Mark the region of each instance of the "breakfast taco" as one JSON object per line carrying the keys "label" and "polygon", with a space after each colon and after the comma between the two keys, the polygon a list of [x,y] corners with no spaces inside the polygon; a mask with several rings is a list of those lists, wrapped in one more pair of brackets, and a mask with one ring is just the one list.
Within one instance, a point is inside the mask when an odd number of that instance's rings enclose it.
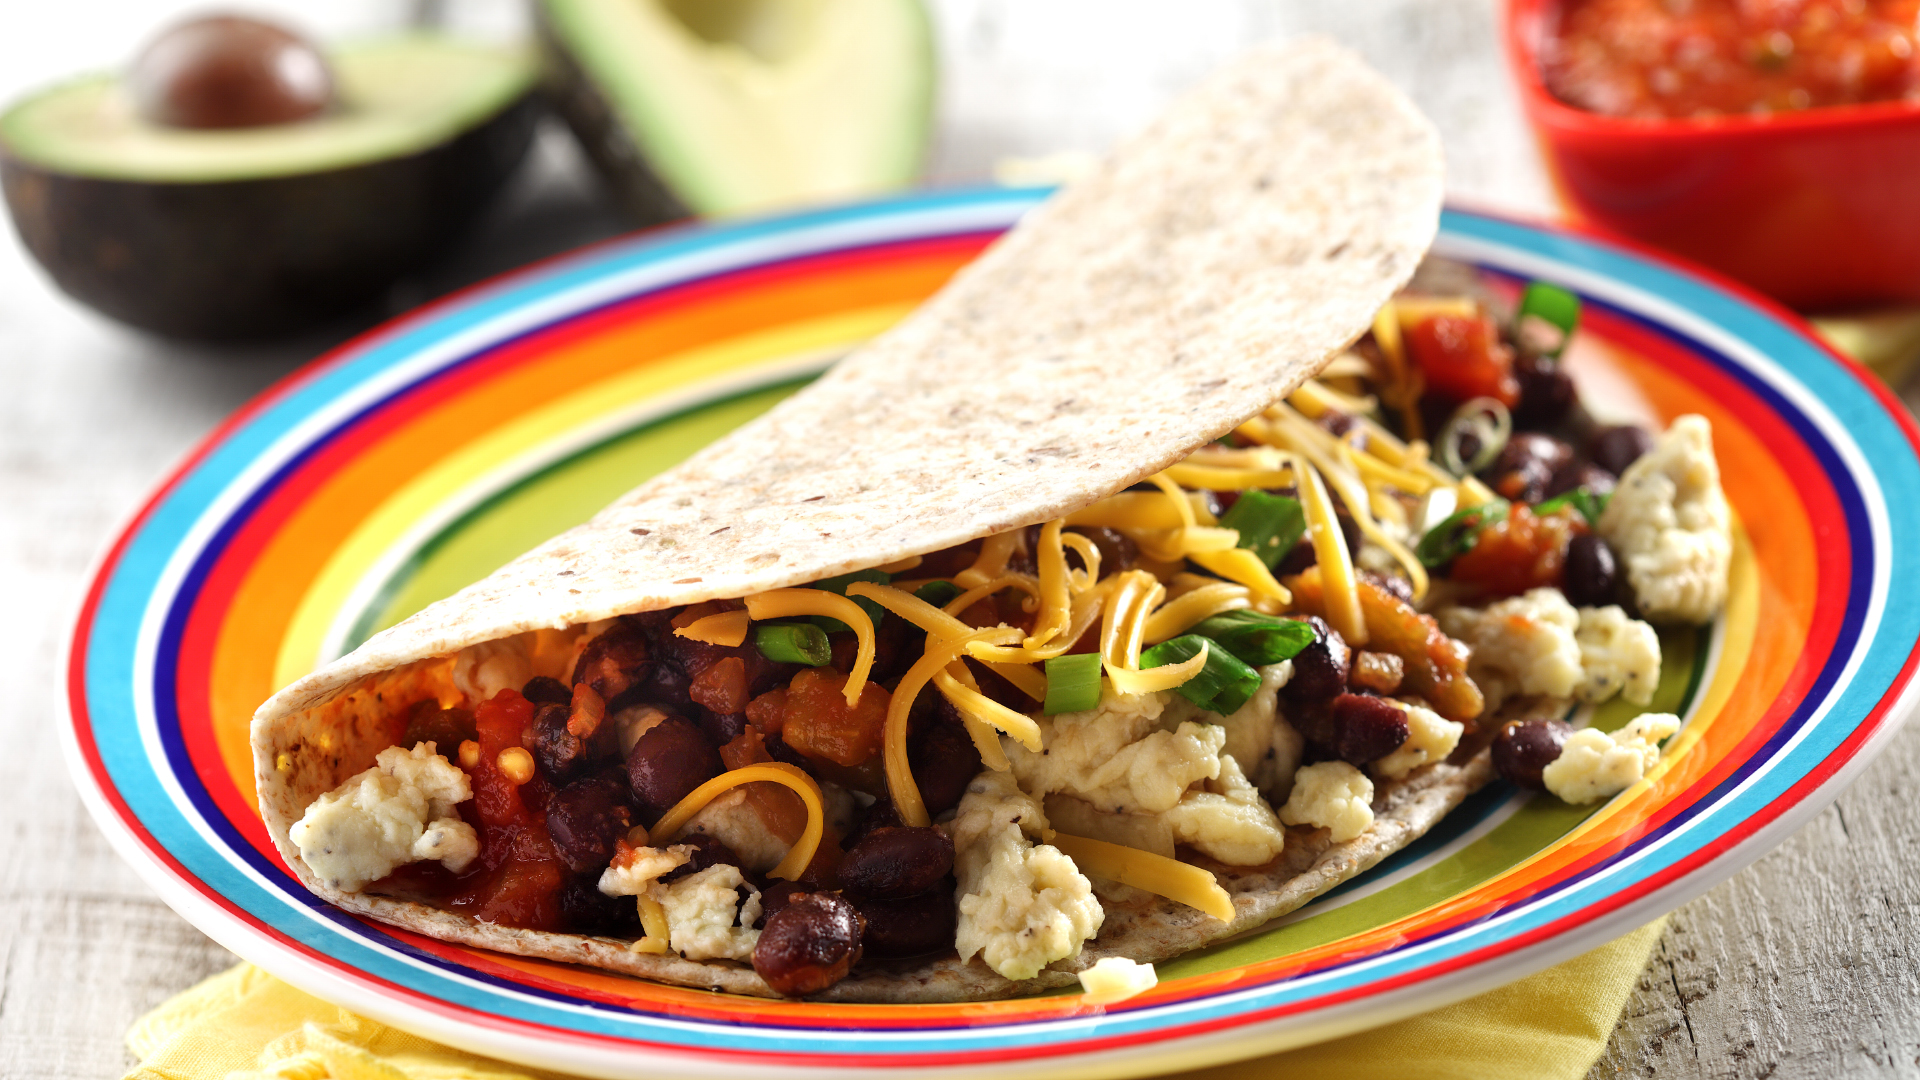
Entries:
{"label": "breakfast taco", "polygon": [[1577,802],[1607,796],[1638,780],[1678,721],[1651,714],[1613,734],[1567,727],[1572,702],[1649,700],[1661,660],[1653,622],[1708,620],[1724,599],[1730,529],[1704,421],[1685,417],[1664,434],[1595,424],[1557,359],[1577,321],[1577,300],[1542,285],[1513,305],[1434,265],[1407,287],[1437,227],[1441,170],[1435,133],[1386,82],[1336,46],[1314,41],[1256,51],[1193,92],[1090,176],[1047,201],[915,314],[780,406],[564,534],[281,691],[256,713],[252,735],[261,812],[288,868],[341,908],[445,940],[736,993],[884,1003],[990,999],[1082,982],[1109,995],[1144,986],[1152,964],[1271,921],[1404,847],[1497,773]]}

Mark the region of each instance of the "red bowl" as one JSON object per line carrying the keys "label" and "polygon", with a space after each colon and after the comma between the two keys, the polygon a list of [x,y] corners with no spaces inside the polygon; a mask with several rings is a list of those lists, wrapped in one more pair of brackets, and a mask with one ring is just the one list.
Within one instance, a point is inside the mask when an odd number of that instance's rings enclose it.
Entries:
{"label": "red bowl", "polygon": [[1566,205],[1589,225],[1658,246],[1731,275],[1799,309],[1816,310],[1890,302],[1920,302],[1920,103],[1902,101],[1810,109],[1803,112],[1676,119],[1616,118],[1584,111],[1559,101],[1545,87],[1537,52],[1559,0],[1508,0],[1507,52],[1526,113],[1538,134],[1552,180]]}

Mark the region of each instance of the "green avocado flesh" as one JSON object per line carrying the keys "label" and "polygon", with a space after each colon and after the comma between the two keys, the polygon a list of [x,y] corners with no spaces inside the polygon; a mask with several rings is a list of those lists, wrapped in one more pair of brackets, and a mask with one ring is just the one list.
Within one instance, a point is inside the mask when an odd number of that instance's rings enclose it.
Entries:
{"label": "green avocado flesh", "polygon": [[521,52],[421,35],[342,45],[330,53],[340,101],[334,110],[313,120],[247,129],[197,130],[162,127],[138,117],[117,76],[96,76],[47,90],[0,114],[0,149],[21,161],[49,171],[83,177],[169,183],[202,183],[301,175],[410,155],[446,142],[500,112],[530,89],[537,75],[532,59]]}
{"label": "green avocado flesh", "polygon": [[918,0],[539,0],[546,43],[558,56],[561,107],[597,162],[623,189],[630,202],[666,215],[679,207],[703,215],[725,215],[865,195],[906,185],[916,178],[930,127],[935,64],[931,29]]}

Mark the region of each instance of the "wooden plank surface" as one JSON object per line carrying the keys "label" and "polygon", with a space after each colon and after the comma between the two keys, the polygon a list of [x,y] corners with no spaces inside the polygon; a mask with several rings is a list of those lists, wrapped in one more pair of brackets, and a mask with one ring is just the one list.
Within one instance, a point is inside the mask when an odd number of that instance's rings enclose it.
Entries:
{"label": "wooden plank surface", "polygon": [[[57,296],[7,234],[0,250],[0,688],[0,1076],[25,1080],[116,1076],[128,1063],[120,1036],[140,1013],[233,960],[166,908],[105,843],[67,781],[57,732],[65,714],[62,649],[96,554],[167,466],[236,405],[355,327],[262,350],[206,350],[162,345],[112,327]],[[1920,1075],[1920,974],[1915,931],[1920,879],[1920,727],[1905,732],[1838,803],[1756,865],[1677,912],[1594,1077],[1738,1078]],[[1450,151],[1450,190],[1470,202],[1541,215],[1552,208],[1494,44],[1494,0],[1312,0],[1187,0],[1179,5],[1103,0],[935,0],[945,62],[941,124],[931,172],[945,181],[981,178],[1001,156],[1099,150],[1246,41],[1308,30],[1334,32],[1396,78],[1436,118]],[[433,275],[394,294],[396,310],[464,282],[610,233],[618,227],[564,140],[555,136],[482,235]],[[113,59],[83,51],[98,23],[122,30],[158,19],[157,0],[99,0],[89,5],[42,5],[0,17],[0,97],[17,92],[9,72],[55,73]],[[296,5],[328,25],[350,20],[352,3]],[[57,47],[71,46],[71,63],[47,66]]]}

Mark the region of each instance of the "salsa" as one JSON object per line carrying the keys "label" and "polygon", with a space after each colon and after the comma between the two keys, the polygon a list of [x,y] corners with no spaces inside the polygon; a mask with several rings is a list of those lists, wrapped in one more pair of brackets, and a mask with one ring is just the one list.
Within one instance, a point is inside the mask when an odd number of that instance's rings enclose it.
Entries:
{"label": "salsa", "polygon": [[1920,100],[1920,52],[1915,39],[1920,0],[1567,0],[1542,50],[1543,75],[1550,92],[1568,104],[1600,114],[1628,117],[1682,117],[1775,112],[1900,99]]}

